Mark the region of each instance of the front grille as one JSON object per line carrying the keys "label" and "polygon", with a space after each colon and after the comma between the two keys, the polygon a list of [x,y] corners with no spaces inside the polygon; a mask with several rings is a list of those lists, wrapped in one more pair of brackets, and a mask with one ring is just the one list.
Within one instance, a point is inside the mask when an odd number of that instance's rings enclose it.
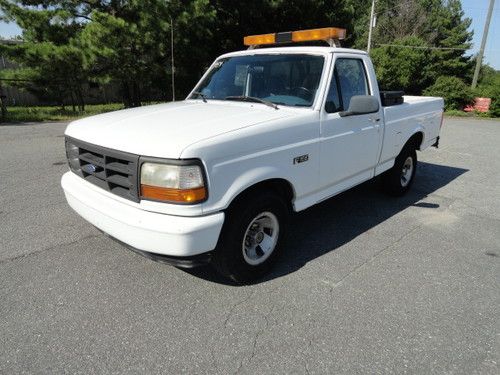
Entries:
{"label": "front grille", "polygon": [[101,188],[119,196],[139,203],[138,184],[138,172],[139,156],[134,154],[119,151],[90,144],[72,138],[66,137],[66,152],[70,169],[75,173],[89,182]]}

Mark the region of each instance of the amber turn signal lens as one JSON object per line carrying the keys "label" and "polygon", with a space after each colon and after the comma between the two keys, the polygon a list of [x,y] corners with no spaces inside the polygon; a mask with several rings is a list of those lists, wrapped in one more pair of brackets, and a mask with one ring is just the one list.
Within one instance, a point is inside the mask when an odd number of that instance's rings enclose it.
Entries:
{"label": "amber turn signal lens", "polygon": [[147,185],[141,184],[141,196],[142,198],[155,200],[167,202],[180,203],[188,203],[193,204],[205,200],[207,196],[205,187],[203,187],[192,189],[181,189],[167,188]]}
{"label": "amber turn signal lens", "polygon": [[275,42],[275,34],[273,33],[271,34],[253,35],[244,37],[244,45],[248,46],[255,45],[274,44]]}

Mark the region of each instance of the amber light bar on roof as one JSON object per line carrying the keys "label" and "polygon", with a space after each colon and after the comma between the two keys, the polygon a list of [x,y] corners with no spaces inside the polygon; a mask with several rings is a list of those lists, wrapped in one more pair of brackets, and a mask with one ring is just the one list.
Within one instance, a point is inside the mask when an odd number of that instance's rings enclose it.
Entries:
{"label": "amber light bar on roof", "polygon": [[248,36],[244,37],[244,45],[249,46],[253,45],[274,44],[276,39],[276,34],[261,34],[263,35],[258,35]]}
{"label": "amber light bar on roof", "polygon": [[346,35],[346,29],[331,27],[323,28],[297,31],[266,34],[248,36],[244,37],[244,45],[249,46],[254,46],[272,44],[313,41],[322,40],[332,43],[332,41],[345,39]]}

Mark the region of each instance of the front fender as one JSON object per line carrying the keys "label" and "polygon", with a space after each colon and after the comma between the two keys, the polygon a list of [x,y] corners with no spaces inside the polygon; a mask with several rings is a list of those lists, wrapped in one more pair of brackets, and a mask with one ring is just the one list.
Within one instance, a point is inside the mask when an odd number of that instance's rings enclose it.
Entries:
{"label": "front fender", "polygon": [[[217,209],[226,209],[236,197],[249,188],[264,181],[274,179],[281,179],[287,181],[294,191],[294,187],[287,177],[279,168],[267,165],[269,166],[260,166],[250,169],[232,177],[226,176],[228,180],[231,178],[231,182],[229,181],[222,182],[219,180],[214,192],[213,200],[217,202]],[[212,211],[214,207],[207,208],[203,211]],[[225,190],[223,191],[216,191],[218,190]]]}

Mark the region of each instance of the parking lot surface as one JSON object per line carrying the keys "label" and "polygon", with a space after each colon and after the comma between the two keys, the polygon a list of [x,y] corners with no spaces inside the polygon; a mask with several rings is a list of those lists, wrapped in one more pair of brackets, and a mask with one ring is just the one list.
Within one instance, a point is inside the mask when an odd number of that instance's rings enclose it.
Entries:
{"label": "parking lot surface", "polygon": [[409,195],[395,200],[381,193],[376,182],[369,182],[295,216],[285,256],[270,276],[253,286],[236,286],[223,281],[209,269],[187,272],[154,262],[126,250],[77,216],[66,204],[58,181],[67,169],[64,150],[63,123],[0,125],[0,373],[222,373],[336,373],[422,373],[499,374],[500,352],[500,121],[445,119],[440,148],[419,153],[420,162],[414,186]]}

